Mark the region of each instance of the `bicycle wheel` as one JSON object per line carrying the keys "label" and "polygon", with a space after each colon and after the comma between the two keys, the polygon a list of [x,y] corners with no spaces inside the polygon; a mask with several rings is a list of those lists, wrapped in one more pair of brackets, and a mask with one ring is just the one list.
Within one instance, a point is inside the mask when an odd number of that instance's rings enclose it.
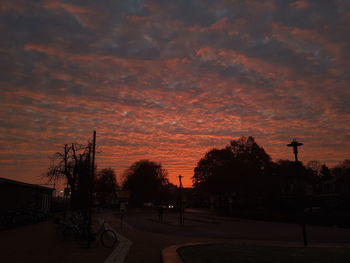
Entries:
{"label": "bicycle wheel", "polygon": [[114,246],[117,242],[118,241],[116,233],[114,231],[107,229],[102,232],[100,236],[100,240],[103,246],[110,248],[114,247]]}

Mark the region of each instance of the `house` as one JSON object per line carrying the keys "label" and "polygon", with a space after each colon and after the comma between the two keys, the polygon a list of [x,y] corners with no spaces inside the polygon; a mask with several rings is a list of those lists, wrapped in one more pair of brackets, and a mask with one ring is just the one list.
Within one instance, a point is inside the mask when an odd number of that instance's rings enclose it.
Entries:
{"label": "house", "polygon": [[338,175],[328,178],[319,181],[315,188],[316,188],[316,198],[320,200],[322,206],[330,208],[342,208],[349,207],[350,195],[350,177],[344,174]]}
{"label": "house", "polygon": [[0,177],[0,212],[4,213],[15,210],[32,209],[39,210],[43,212],[49,212],[51,208],[52,193],[54,189],[38,185],[21,182]]}

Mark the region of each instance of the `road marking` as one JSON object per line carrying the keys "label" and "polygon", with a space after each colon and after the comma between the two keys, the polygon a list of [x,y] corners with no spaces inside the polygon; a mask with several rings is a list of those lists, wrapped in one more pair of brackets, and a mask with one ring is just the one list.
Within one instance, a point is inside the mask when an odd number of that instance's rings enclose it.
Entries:
{"label": "road marking", "polygon": [[128,239],[120,234],[108,225],[108,229],[112,229],[117,235],[118,240],[119,242],[117,246],[104,262],[105,263],[123,263],[132,244],[132,242]]}

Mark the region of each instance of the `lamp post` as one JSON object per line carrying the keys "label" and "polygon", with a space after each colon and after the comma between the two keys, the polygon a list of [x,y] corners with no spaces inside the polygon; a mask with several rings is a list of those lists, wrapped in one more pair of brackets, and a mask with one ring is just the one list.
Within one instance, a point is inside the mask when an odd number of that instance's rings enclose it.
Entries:
{"label": "lamp post", "polygon": [[303,144],[304,143],[296,142],[298,141],[294,138],[292,142],[289,144],[286,145],[289,147],[293,147],[293,152],[295,157],[295,161],[297,164],[298,160],[298,156],[297,158],[298,152],[298,147],[302,146]]}
{"label": "lamp post", "polygon": [[184,221],[184,214],[183,199],[182,201],[183,197],[183,191],[182,193],[183,188],[182,181],[183,176],[179,175],[178,177],[179,179],[179,183],[180,197],[180,201],[179,206],[180,204],[180,224],[183,225]]}
{"label": "lamp post", "polygon": [[[300,175],[298,173],[298,161],[299,163],[298,156],[298,147],[302,146],[304,144],[299,142],[295,139],[293,139],[293,141],[289,144],[286,145],[289,147],[293,147],[293,151],[295,158],[295,169],[296,177],[298,178],[299,188],[300,190],[302,187],[301,185],[302,183],[300,179]],[[304,206],[303,204],[303,209],[302,213],[303,213],[302,232],[304,245],[305,247],[308,246],[307,235],[306,230],[305,215],[305,211]],[[304,202],[305,201],[304,194],[305,189],[301,191],[302,198],[302,202]]]}

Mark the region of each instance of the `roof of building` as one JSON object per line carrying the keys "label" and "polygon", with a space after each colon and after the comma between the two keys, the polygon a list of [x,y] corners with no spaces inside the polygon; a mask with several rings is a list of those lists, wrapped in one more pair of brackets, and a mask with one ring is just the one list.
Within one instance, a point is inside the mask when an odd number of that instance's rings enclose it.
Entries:
{"label": "roof of building", "polygon": [[15,184],[24,186],[33,188],[37,188],[45,190],[49,190],[53,191],[55,189],[53,188],[52,188],[36,184],[32,184],[18,181],[13,180],[1,177],[0,178],[0,183],[2,183]]}

